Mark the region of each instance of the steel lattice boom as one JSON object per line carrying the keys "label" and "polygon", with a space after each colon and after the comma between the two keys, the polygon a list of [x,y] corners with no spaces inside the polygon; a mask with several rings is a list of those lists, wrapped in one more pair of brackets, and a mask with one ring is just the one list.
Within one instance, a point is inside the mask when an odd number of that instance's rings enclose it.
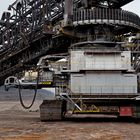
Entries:
{"label": "steel lattice boom", "polygon": [[[133,31],[131,32],[136,32],[140,30],[140,18],[136,15],[130,12],[122,10],[121,7],[126,4],[134,0],[16,0],[13,4],[9,5],[8,12],[4,12],[1,18],[0,23],[0,74],[1,82],[3,82],[3,79],[12,74],[18,73],[19,72],[26,68],[27,65],[32,65],[36,64],[39,58],[44,55],[48,54],[65,53],[70,45],[77,42],[91,40],[96,40],[100,36],[106,36],[105,40],[114,40],[116,36]],[[90,26],[93,25],[93,28]],[[97,30],[99,31],[97,34]]]}

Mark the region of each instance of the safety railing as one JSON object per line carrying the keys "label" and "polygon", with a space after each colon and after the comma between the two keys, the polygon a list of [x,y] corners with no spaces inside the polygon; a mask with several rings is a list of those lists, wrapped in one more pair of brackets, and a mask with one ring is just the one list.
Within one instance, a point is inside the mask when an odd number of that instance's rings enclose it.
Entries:
{"label": "safety railing", "polygon": [[82,9],[78,11],[75,11],[74,13],[73,20],[73,24],[75,25],[80,24],[91,23],[95,24],[93,23],[110,23],[119,24],[130,25],[135,27],[140,28],[140,20],[139,16],[131,12],[125,10],[117,9],[100,8],[95,8],[93,9]]}

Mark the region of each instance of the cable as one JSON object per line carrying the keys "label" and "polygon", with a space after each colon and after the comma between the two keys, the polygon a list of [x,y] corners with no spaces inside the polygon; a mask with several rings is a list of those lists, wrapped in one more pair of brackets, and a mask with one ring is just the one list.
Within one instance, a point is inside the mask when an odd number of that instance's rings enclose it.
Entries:
{"label": "cable", "polygon": [[37,79],[35,90],[34,96],[32,101],[30,105],[28,106],[25,105],[22,98],[21,91],[21,85],[19,79],[17,78],[19,86],[18,87],[19,94],[20,102],[23,108],[26,109],[30,109],[33,105],[35,101],[37,93],[38,86],[39,82],[39,70],[38,68]]}

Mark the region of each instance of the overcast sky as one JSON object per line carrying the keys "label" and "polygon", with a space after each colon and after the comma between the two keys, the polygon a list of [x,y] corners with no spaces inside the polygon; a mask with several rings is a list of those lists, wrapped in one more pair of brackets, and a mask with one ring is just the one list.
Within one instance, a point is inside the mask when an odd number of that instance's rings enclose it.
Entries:
{"label": "overcast sky", "polygon": [[[134,1],[130,3],[123,7],[123,9],[131,11],[139,15],[140,17],[140,0],[134,0]],[[1,15],[3,12],[3,11],[7,10],[8,5],[15,1],[16,0],[0,0],[1,1],[0,8],[0,17]]]}

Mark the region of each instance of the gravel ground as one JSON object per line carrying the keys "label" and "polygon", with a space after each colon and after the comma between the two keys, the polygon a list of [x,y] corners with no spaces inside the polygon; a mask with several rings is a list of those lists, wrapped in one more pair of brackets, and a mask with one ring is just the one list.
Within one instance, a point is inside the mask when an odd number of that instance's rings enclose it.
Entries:
{"label": "gravel ground", "polygon": [[[140,134],[139,132],[140,128],[140,124],[138,123],[134,123],[133,121],[125,120],[118,120],[110,118],[106,119],[107,118],[98,119],[100,118],[78,118],[80,117],[68,119],[64,121],[46,122],[41,122],[39,118],[39,105],[41,104],[42,100],[40,95],[38,95],[37,99],[34,105],[30,110],[26,110],[22,109],[18,100],[18,96],[17,92],[11,91],[13,92],[3,92],[1,88],[0,97],[0,140],[140,140]],[[30,103],[30,99],[32,98],[32,93],[27,93],[29,94],[24,94],[25,103],[28,104]]]}

